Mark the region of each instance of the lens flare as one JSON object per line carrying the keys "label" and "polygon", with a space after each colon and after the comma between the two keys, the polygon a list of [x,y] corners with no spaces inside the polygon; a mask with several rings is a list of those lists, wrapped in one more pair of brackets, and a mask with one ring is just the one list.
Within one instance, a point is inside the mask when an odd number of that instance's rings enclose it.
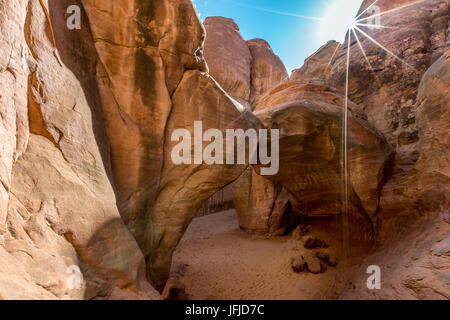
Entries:
{"label": "lens flare", "polygon": [[357,22],[356,18],[358,11],[362,4],[362,0],[336,0],[331,4],[330,4],[324,16],[321,20],[318,32],[318,41],[322,44],[330,40],[335,40],[344,43],[347,31],[355,27]]}

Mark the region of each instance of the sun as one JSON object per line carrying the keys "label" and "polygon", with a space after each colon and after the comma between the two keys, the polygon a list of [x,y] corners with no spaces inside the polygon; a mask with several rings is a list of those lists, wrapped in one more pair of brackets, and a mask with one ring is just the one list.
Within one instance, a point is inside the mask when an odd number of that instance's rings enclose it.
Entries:
{"label": "sun", "polygon": [[332,3],[328,5],[325,13],[321,20],[318,30],[318,37],[319,45],[322,45],[330,40],[335,40],[344,43],[346,32],[357,25],[356,17],[363,1],[364,0],[332,0]]}

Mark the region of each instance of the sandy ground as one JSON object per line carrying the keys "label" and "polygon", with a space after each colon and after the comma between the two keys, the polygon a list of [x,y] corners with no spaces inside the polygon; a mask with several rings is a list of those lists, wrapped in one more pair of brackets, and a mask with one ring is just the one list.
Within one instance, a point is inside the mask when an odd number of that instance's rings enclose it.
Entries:
{"label": "sandy ground", "polygon": [[292,257],[307,251],[301,244],[296,242],[289,236],[266,239],[262,237],[252,236],[239,229],[235,210],[228,211],[194,219],[174,254],[171,278],[168,283],[180,283],[185,286],[185,290],[188,299],[219,299],[223,300],[238,299],[250,300],[255,299],[331,299],[337,297],[338,276],[340,267],[330,268],[324,273],[316,275],[309,273],[293,273],[290,262]]}

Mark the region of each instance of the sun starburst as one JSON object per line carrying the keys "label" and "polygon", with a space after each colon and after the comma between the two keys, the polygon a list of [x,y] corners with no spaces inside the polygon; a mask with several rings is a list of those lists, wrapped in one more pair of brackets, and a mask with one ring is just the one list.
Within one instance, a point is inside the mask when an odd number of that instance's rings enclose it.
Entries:
{"label": "sun starburst", "polygon": [[[343,237],[343,255],[348,257],[349,251],[350,236],[348,227],[350,214],[349,209],[350,167],[349,169],[349,129],[348,125],[349,121],[349,90],[350,68],[350,61],[352,46],[352,36],[353,36],[369,68],[374,75],[379,85],[382,85],[365,51],[362,43],[358,34],[364,37],[398,61],[417,72],[416,68],[400,57],[362,29],[360,28],[366,28],[380,30],[392,29],[415,30],[418,29],[409,28],[402,26],[385,26],[381,24],[381,19],[374,19],[386,15],[400,11],[412,6],[425,2],[426,0],[415,1],[406,5],[382,12],[380,12],[361,18],[364,15],[377,5],[378,0],[376,0],[356,17],[351,25],[348,29],[346,34],[347,46],[347,53],[345,79],[345,102],[343,118],[343,148],[342,152],[343,188],[343,206],[342,215]],[[336,53],[335,51],[329,63],[330,66]],[[369,22],[375,20],[375,24]]]}

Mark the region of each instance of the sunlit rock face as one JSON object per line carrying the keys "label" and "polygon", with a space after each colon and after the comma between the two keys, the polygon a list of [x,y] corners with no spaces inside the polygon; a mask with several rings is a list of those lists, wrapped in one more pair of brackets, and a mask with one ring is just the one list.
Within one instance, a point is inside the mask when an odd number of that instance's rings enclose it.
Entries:
{"label": "sunlit rock face", "polygon": [[[116,203],[109,161],[110,150],[102,115],[102,103],[97,84],[96,69],[99,64],[86,19],[80,32],[72,33],[67,29],[64,13],[71,1],[17,1],[0,2],[0,22],[2,33],[0,40],[1,125],[0,138],[2,146],[0,172],[1,186],[0,213],[0,298],[7,299],[87,299],[102,297],[153,298],[160,297],[145,278],[145,259],[138,245],[121,218]],[[81,272],[79,285],[68,286],[67,281],[74,266]],[[51,22],[54,34],[48,30]]]}
{"label": "sunlit rock face", "polygon": [[[416,94],[421,78],[430,65],[444,52],[447,45],[447,35],[449,16],[449,3],[445,0],[432,0],[428,1],[408,1],[411,5],[394,12],[385,14],[380,16],[380,24],[388,28],[373,29],[359,25],[360,29],[399,58],[398,60],[357,30],[356,32],[363,48],[373,68],[374,72],[366,61],[353,34],[350,55],[350,82],[349,89],[351,99],[366,111],[371,122],[386,135],[390,143],[400,149],[411,149],[417,141],[417,128],[415,124],[414,114],[416,102]],[[345,85],[347,43],[345,43],[333,63],[333,67],[328,79],[328,84],[343,90]],[[404,6],[405,1],[378,1],[381,11]]]}
{"label": "sunlit rock face", "polygon": [[[142,243],[144,253],[147,257],[149,276],[153,281],[158,289],[162,290],[169,275],[173,252],[189,224],[204,202],[221,189],[239,177],[248,165],[219,164],[211,165],[204,164],[198,165],[174,165],[171,159],[171,150],[179,142],[170,142],[171,134],[177,129],[187,129],[194,138],[194,121],[201,119],[204,131],[211,129],[217,129],[223,132],[227,129],[241,129],[245,130],[262,127],[257,118],[229,97],[210,75],[194,70],[186,72],[180,84],[172,97],[173,104],[171,114],[167,125],[166,150],[163,169],[161,173],[161,184],[155,205],[151,210],[147,221]],[[225,136],[222,144],[226,148]],[[202,148],[208,147],[206,142]],[[224,148],[223,154],[227,153]]]}
{"label": "sunlit rock face", "polygon": [[205,58],[209,68],[209,72],[228,94],[234,98],[251,111],[261,96],[271,89],[288,79],[288,75],[285,67],[282,61],[273,51],[269,44],[264,39],[254,39],[247,41],[244,40],[235,22],[231,19],[220,17],[209,17],[205,19],[206,38],[205,43]]}
{"label": "sunlit rock face", "polygon": [[[246,129],[257,124],[257,119],[230,98],[209,74],[203,55],[203,46],[205,31],[190,0],[168,1],[146,1],[122,2],[116,6],[106,5],[104,1],[86,1],[85,5],[90,21],[95,21],[92,31],[98,54],[104,66],[108,81],[103,92],[109,102],[105,111],[106,124],[111,143],[112,170],[117,191],[119,208],[123,218],[135,236],[146,257],[148,277],[158,289],[162,290],[169,274],[172,254],[189,223],[204,201],[239,176],[246,166],[204,166],[200,165],[182,166],[174,165],[171,159],[172,144],[171,137],[173,131],[184,127],[192,132],[194,121],[203,120],[203,131],[213,128],[221,130],[237,128]],[[241,87],[242,91],[236,90],[235,95],[246,98],[250,92],[245,81],[241,85],[238,79],[231,87]],[[108,89],[114,98],[110,100]],[[236,68],[246,68],[238,64]]]}
{"label": "sunlit rock face", "polygon": [[[249,110],[253,110],[254,106],[271,89],[288,80],[288,74],[282,61],[273,51],[268,43],[262,39],[253,39],[246,42],[243,38],[236,23],[231,19],[220,17],[207,17],[205,21],[206,36],[205,43],[205,56],[211,76],[218,82],[227,93]],[[265,196],[256,194],[259,190],[266,190],[267,185],[277,188],[268,179],[257,177],[249,184],[249,175],[242,176],[235,186],[233,201],[239,217],[241,227],[251,233],[271,233],[280,228],[280,222],[285,212],[275,213],[271,219],[266,218],[276,211],[283,211],[284,209],[272,211],[273,207],[268,204],[276,202],[278,193],[264,193]],[[216,201],[214,198],[208,200],[207,206]],[[286,200],[280,207],[287,208]],[[248,195],[254,195],[253,200],[249,200]],[[257,203],[256,199],[264,201],[264,203]],[[266,205],[270,207],[261,210]],[[259,216],[262,220],[254,216],[254,214]],[[242,190],[240,186],[246,186]]]}
{"label": "sunlit rock face", "polygon": [[[375,72],[372,72],[356,42],[352,42],[350,58],[350,97],[364,107],[371,122],[384,133],[396,150],[391,176],[381,191],[380,205],[377,215],[377,240],[380,247],[375,254],[364,260],[363,265],[375,264],[389,267],[389,272],[382,267],[382,272],[390,274],[385,278],[385,289],[375,294],[363,286],[345,289],[343,298],[356,295],[364,298],[391,299],[449,299],[450,293],[447,278],[449,243],[449,206],[448,191],[450,184],[448,168],[448,152],[450,145],[448,137],[449,63],[449,1],[378,1],[381,11],[396,10],[381,16],[381,24],[392,28],[372,29],[360,28],[409,65],[401,62],[358,32],[359,39]],[[345,73],[345,56],[347,48],[343,48],[337,60],[333,62],[333,69],[327,82],[343,90],[343,80]],[[400,256],[397,252],[406,252]],[[359,279],[354,279],[354,283],[358,283]]]}
{"label": "sunlit rock face", "polygon": [[[169,274],[173,250],[203,202],[238,177],[235,201],[242,229],[266,235],[284,228],[293,216],[321,219],[343,215],[342,137],[346,48],[333,50],[337,44],[330,43],[308,60],[306,66],[293,74],[293,81],[281,83],[286,71],[266,42],[259,40],[246,41],[237,36],[236,25],[226,22],[240,52],[230,70],[224,79],[219,79],[228,65],[211,63],[211,74],[202,55],[205,32],[190,0],[79,1],[82,11],[82,30],[70,31],[66,28],[66,8],[74,2],[67,0],[1,0],[0,6],[0,186],[0,299],[160,299],[154,287],[162,289]],[[385,290],[375,293],[356,287],[345,289],[342,297],[393,298],[450,298],[448,283],[449,219],[449,68],[448,1],[428,0],[382,18],[382,24],[401,28],[366,31],[415,68],[409,68],[360,35],[361,42],[378,77],[373,76],[356,43],[352,43],[350,70],[350,94],[349,111],[349,214],[343,222],[354,243],[387,244],[362,265],[379,264],[386,267]],[[267,128],[281,129],[280,172],[268,180],[258,175],[260,169],[241,165],[173,165],[171,133],[176,129],[187,129],[192,136],[195,120],[203,120],[203,129],[261,128],[261,120]],[[66,283],[74,265],[81,269],[80,287],[73,291]],[[405,1],[379,1],[382,11],[397,7]],[[390,165],[392,151],[380,130],[397,150],[394,166]],[[247,111],[254,101],[255,115]],[[330,57],[330,69],[323,66]],[[393,174],[386,184],[389,168]]]}
{"label": "sunlit rock face", "polygon": [[[415,2],[419,2],[421,0],[377,0],[379,1],[371,0],[364,0],[358,13],[359,14],[363,13],[363,10],[367,12],[363,15],[366,16],[370,16],[371,14],[375,14],[376,11],[373,5],[375,4],[379,9],[380,7],[381,12],[385,12],[391,10],[396,9]],[[424,0],[421,2],[423,2],[428,0]],[[370,9],[373,8],[373,10]]]}
{"label": "sunlit rock face", "polygon": [[111,144],[111,161],[121,214],[132,230],[140,227],[134,226],[147,208],[151,208],[158,192],[164,154],[164,142],[166,123],[171,111],[172,103],[171,97],[181,81],[186,69],[206,71],[206,64],[201,54],[204,37],[204,30],[189,0],[171,1],[121,1],[112,5],[106,1],[88,0],[83,1],[91,26],[92,34],[101,63],[99,72],[105,80],[99,85],[103,96],[106,125]]}

